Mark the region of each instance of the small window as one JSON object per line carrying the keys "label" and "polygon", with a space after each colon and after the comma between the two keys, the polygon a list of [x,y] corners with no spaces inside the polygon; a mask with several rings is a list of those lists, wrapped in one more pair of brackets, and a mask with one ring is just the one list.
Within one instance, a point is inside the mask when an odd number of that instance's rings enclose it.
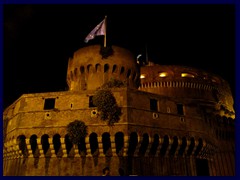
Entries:
{"label": "small window", "polygon": [[47,98],[49,99],[45,99],[44,106],[44,110],[48,110],[56,108],[55,107],[55,98]]}
{"label": "small window", "polygon": [[158,111],[158,103],[156,102],[159,102],[155,99],[150,99],[150,110],[154,111]]}
{"label": "small window", "polygon": [[182,72],[181,77],[187,77],[194,78],[194,75],[189,73],[183,73]]}
{"label": "small window", "polygon": [[140,77],[140,79],[144,79],[146,76],[146,74],[141,74]]}
{"label": "small window", "polygon": [[216,79],[211,79],[213,83],[214,81],[214,83],[217,82]]}
{"label": "small window", "polygon": [[159,77],[165,77],[169,74],[166,72],[160,72],[159,75]]}
{"label": "small window", "polygon": [[89,99],[89,107],[96,107],[93,103],[93,96],[90,96]]}
{"label": "small window", "polygon": [[184,115],[183,109],[183,105],[181,104],[177,104],[177,111],[179,115]]}

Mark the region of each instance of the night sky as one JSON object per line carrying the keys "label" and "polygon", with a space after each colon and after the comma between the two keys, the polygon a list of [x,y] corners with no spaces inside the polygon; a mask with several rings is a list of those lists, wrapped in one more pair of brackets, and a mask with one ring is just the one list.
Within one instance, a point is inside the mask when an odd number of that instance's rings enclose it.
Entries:
{"label": "night sky", "polygon": [[4,84],[3,88],[4,98],[4,108],[8,106],[23,94],[39,92],[50,92],[66,90],[67,85],[66,80],[68,58],[72,56],[75,51],[83,47],[95,44],[99,44],[103,45],[103,36],[99,36],[85,44],[84,39],[95,26],[102,21],[105,15],[108,15],[107,24],[107,44],[120,46],[128,49],[133,52],[136,57],[139,53],[144,55],[146,44],[147,46],[149,59],[155,63],[167,65],[181,65],[199,68],[219,75],[230,83],[233,94],[235,89],[235,18],[234,5],[161,5],[84,5],[53,5],[4,5],[4,56],[3,60],[4,66]]}

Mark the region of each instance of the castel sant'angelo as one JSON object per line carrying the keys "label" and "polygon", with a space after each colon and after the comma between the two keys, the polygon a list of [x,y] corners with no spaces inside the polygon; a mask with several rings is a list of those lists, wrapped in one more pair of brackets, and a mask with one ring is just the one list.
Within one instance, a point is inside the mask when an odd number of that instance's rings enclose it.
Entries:
{"label": "castel sant'angelo", "polygon": [[[235,175],[235,137],[234,127],[235,113],[233,107],[234,102],[229,84],[223,79],[217,75],[194,68],[184,66],[149,64],[140,66],[131,52],[126,49],[116,46],[112,46],[111,54],[103,58],[100,45],[92,45],[77,50],[68,62],[66,81],[68,85],[68,91],[24,94],[4,110],[3,116],[4,134],[3,159],[3,175],[8,176],[101,176],[104,168],[109,166],[112,176],[118,176],[120,167],[125,175],[150,176],[230,176]],[[77,122],[83,127],[76,130],[82,133],[73,133],[70,128],[78,127]],[[96,96],[102,99],[102,103],[96,104]],[[79,141],[72,140],[82,134]]]}

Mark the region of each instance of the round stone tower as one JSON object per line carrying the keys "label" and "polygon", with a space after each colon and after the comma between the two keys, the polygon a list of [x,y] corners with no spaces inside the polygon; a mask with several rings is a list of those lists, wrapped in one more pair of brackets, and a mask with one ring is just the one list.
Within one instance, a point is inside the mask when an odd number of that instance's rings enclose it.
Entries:
{"label": "round stone tower", "polygon": [[139,90],[150,92],[156,94],[162,95],[170,97],[181,98],[188,99],[186,98],[195,99],[201,99],[201,101],[211,102],[216,104],[216,113],[227,117],[235,118],[235,112],[233,108],[234,102],[231,91],[230,87],[227,81],[216,75],[212,73],[206,72],[199,69],[184,66],[172,65],[160,65],[151,63],[150,65],[141,67],[141,84]]}
{"label": "round stone tower", "polygon": [[129,51],[120,47],[112,46],[113,54],[107,57],[108,58],[103,58],[100,52],[102,47],[99,45],[94,45],[92,46],[84,47],[75,52],[73,58],[70,58],[68,63],[67,78],[67,83],[70,91],[76,91],[95,90],[106,82],[112,78],[123,81],[123,82],[127,83],[128,87],[133,88],[138,88],[139,80],[139,69],[137,65],[136,61],[132,53]]}
{"label": "round stone tower", "polygon": [[[233,107],[233,100],[230,88],[227,82],[218,76],[198,69],[181,66],[151,65],[141,67],[141,71],[134,57],[128,50],[115,46],[110,49],[95,45],[79,49],[68,62],[67,79],[69,90],[65,91],[24,94],[3,111],[3,176],[101,176],[104,168],[109,167],[113,176],[119,176],[119,170],[123,170],[125,175],[153,176],[231,176],[235,175],[235,113]],[[96,89],[112,79],[119,80],[126,83],[127,87],[113,88],[111,90],[117,105],[121,110],[121,117],[112,127],[101,118],[101,112],[92,102]],[[77,145],[71,142],[67,126],[76,120],[82,121],[87,126],[87,134]]]}

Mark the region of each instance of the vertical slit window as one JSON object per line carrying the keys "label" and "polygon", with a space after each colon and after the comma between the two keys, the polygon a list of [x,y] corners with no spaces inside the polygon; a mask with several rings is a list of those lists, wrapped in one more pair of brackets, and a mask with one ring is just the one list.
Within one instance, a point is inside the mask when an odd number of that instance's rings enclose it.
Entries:
{"label": "vertical slit window", "polygon": [[93,96],[89,96],[89,107],[96,107],[93,102]]}

